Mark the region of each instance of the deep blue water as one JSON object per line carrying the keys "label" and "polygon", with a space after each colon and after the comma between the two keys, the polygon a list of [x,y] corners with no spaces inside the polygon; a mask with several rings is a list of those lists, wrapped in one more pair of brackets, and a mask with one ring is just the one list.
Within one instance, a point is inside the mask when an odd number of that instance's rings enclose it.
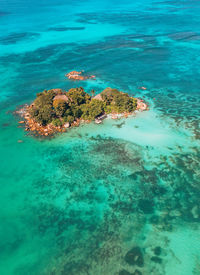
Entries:
{"label": "deep blue water", "polygon": [[[120,275],[137,274],[136,269],[144,275],[196,275],[200,274],[200,216],[199,153],[200,59],[200,1],[154,1],[150,0],[134,1],[59,1],[0,0],[0,7],[0,153],[0,199],[1,203],[0,218],[0,275],[7,275]],[[58,136],[51,140],[41,140],[28,135],[23,128],[18,127],[19,118],[12,114],[19,105],[33,101],[36,93],[45,89],[58,88],[68,89],[76,86],[82,86],[88,91],[93,87],[98,93],[106,87],[115,87],[132,95],[144,97],[150,103],[150,111],[125,120],[117,121],[106,120],[102,125],[85,125]],[[75,68],[97,76],[97,81],[75,83],[67,80],[64,75]],[[133,247],[139,247],[144,261],[144,266],[128,264],[126,255]],[[148,87],[145,91],[137,88],[142,86]]]}

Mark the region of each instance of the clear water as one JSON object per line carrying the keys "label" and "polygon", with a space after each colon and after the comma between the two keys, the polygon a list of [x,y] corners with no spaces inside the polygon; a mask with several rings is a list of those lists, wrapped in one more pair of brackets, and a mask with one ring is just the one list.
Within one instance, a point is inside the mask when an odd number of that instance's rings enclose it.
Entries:
{"label": "clear water", "polygon": [[[71,275],[75,274],[106,275],[118,275],[121,270],[125,270],[133,274],[136,268],[144,274],[167,275],[200,275],[200,226],[199,143],[200,69],[199,65],[200,38],[199,25],[200,3],[196,1],[154,1],[150,0],[134,1],[60,1],[1,0],[0,7],[0,149],[0,200],[1,204],[0,217],[0,275]],[[136,96],[144,96],[150,103],[150,111],[125,120],[115,121],[106,119],[102,125],[90,124],[74,129],[51,140],[40,140],[27,135],[18,125],[18,118],[11,114],[17,106],[33,100],[36,93],[44,89],[57,88],[67,89],[79,85],[88,90],[93,86],[97,92],[108,86],[115,87]],[[72,69],[84,69],[98,77],[96,82],[90,81],[76,84],[65,79],[64,74]],[[135,246],[140,246],[144,259],[144,267],[131,266],[125,260],[126,253]],[[160,263],[151,260],[157,246],[161,247]],[[138,90],[139,86],[147,86],[147,91]]]}

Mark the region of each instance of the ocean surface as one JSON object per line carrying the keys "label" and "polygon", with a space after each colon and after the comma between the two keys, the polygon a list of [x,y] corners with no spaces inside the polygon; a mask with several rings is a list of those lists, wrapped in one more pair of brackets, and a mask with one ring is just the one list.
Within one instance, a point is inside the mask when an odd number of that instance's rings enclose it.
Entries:
{"label": "ocean surface", "polygon": [[[164,1],[142,0],[87,0],[83,1],[79,0],[0,0],[0,217],[0,275],[131,275],[200,275],[200,148],[199,144],[200,92],[200,2],[195,0]],[[142,97],[150,104],[150,110],[122,120],[105,120],[103,124],[97,125],[93,123],[73,129],[52,139],[35,138],[20,128],[18,122],[21,119],[12,113],[23,104],[32,102],[36,94],[44,89],[59,88],[67,89],[82,86],[89,92],[93,87],[97,93],[108,87],[117,88],[132,95]],[[68,71],[83,70],[98,77],[96,81],[71,82],[64,77]],[[143,266],[133,265],[127,262],[127,254],[133,247],[139,247],[144,261]],[[146,90],[138,89],[144,85]]]}

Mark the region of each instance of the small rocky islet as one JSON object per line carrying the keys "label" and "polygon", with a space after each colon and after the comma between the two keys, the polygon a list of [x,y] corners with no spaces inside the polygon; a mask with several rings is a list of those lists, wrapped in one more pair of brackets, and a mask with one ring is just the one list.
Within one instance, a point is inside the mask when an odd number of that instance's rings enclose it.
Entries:
{"label": "small rocky islet", "polygon": [[95,123],[100,124],[105,117],[109,116],[113,119],[124,117],[127,117],[137,110],[142,111],[148,110],[148,105],[141,99],[132,97],[125,93],[113,88],[105,88],[102,92],[95,96],[95,90],[90,91],[90,94],[85,92],[83,88],[79,87],[80,88],[73,88],[68,91],[66,91],[59,89],[44,90],[43,92],[37,94],[36,99],[29,105],[24,105],[17,113],[24,119],[18,122],[21,124],[25,124],[25,130],[33,133],[37,136],[51,136],[59,132],[66,132],[67,128],[79,126],[82,123],[88,123],[95,120]]}
{"label": "small rocky islet", "polygon": [[81,81],[91,79],[96,80],[96,76],[94,75],[86,75],[84,74],[84,70],[80,71],[72,71],[66,74],[65,76],[70,80]]}

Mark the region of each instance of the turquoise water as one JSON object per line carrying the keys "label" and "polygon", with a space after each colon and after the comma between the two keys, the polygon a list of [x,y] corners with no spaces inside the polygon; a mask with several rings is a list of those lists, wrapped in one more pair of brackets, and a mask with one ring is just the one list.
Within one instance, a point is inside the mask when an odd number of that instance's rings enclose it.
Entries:
{"label": "turquoise water", "polygon": [[[2,0],[0,4],[0,152],[0,199],[1,203],[0,218],[0,275],[122,275],[135,274],[136,268],[144,275],[195,275],[200,274],[200,226],[199,143],[200,69],[199,64],[200,38],[199,25],[200,3],[196,1],[154,1],[150,0],[134,1],[56,1]],[[98,92],[109,86],[117,88],[136,96],[144,97],[150,104],[150,111],[138,114],[125,120],[105,120],[103,124],[97,125],[92,123],[69,131],[50,140],[37,139],[27,134],[18,124],[19,118],[13,115],[13,111],[22,104],[32,102],[36,93],[44,89],[57,88],[68,89],[77,85],[82,86],[88,91],[93,87]],[[74,69],[86,71],[97,76],[97,82],[92,81],[76,83],[68,81],[64,76],[67,72]],[[134,247],[140,247],[144,262],[143,266],[132,265],[126,261],[126,254]],[[148,87],[145,91],[137,88],[142,86]]]}

